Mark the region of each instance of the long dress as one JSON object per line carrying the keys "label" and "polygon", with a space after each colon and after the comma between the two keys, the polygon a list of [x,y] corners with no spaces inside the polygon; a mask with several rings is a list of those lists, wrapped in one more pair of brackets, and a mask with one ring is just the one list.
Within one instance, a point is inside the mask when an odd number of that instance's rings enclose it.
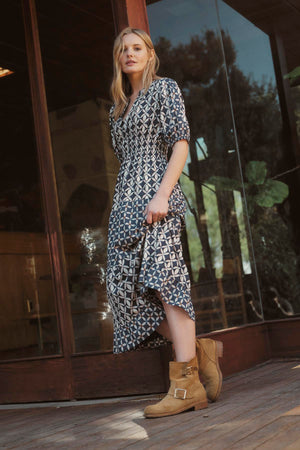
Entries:
{"label": "long dress", "polygon": [[113,148],[120,164],[109,222],[107,260],[107,295],[113,315],[114,335],[113,353],[119,353],[147,346],[157,346],[167,341],[154,331],[166,316],[157,292],[166,303],[182,307],[194,321],[195,316],[190,294],[190,281],[188,271],[184,261],[180,236],[186,209],[185,199],[178,182],[170,195],[168,213],[165,218],[153,224],[146,224],[144,212],[145,208],[158,189],[168,164],[168,154],[176,141],[183,139],[190,140],[190,132],[182,95],[177,83],[169,78],[154,79],[146,92],[142,88],[125,118],[123,113],[116,121],[113,117],[114,105],[110,111],[109,118]]}

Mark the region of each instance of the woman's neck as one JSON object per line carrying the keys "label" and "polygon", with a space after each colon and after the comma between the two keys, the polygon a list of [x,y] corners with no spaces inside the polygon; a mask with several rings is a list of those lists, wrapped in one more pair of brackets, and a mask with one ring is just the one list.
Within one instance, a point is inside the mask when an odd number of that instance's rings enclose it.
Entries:
{"label": "woman's neck", "polygon": [[129,82],[131,86],[131,96],[135,97],[141,90],[143,88],[142,75],[138,74],[130,74],[128,77]]}

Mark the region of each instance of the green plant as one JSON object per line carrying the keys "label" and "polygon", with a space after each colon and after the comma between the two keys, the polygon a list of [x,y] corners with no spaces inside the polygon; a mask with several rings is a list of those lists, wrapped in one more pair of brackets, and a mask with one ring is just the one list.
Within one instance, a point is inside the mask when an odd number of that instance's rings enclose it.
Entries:
{"label": "green plant", "polygon": [[300,78],[300,66],[297,67],[292,70],[292,71],[287,74],[284,75],[284,79],[290,79],[288,80],[292,81],[298,78],[299,76]]}
{"label": "green plant", "polygon": [[[255,205],[256,204],[262,207],[271,207],[282,202],[287,198],[289,191],[287,184],[267,177],[267,169],[265,161],[251,161],[246,165],[245,176],[247,180],[244,184],[248,207],[249,214],[253,213]],[[205,183],[214,185],[217,190],[242,190],[242,183],[240,180],[219,176],[211,176]]]}

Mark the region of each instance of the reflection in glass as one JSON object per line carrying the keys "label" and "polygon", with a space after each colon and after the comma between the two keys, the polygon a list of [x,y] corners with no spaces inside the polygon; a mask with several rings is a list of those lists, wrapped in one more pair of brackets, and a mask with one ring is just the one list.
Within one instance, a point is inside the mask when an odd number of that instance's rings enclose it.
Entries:
{"label": "reflection in glass", "polygon": [[110,1],[91,1],[78,7],[74,2],[63,2],[55,0],[50,3],[36,0],[48,106],[50,127],[60,208],[65,253],[68,272],[69,286],[76,352],[100,351],[112,351],[112,315],[107,302],[104,283],[105,275],[106,237],[108,221],[118,164],[110,146],[110,135],[108,121],[108,112],[111,105],[109,98],[109,88],[112,75],[112,60],[111,53],[114,35],[114,27]]}
{"label": "reflection in glass", "polygon": [[298,79],[292,82],[292,84],[291,91],[294,103],[294,111],[296,120],[297,132],[299,143],[300,145],[300,81],[298,76]]}
{"label": "reflection in glass", "polygon": [[[220,43],[217,17],[214,3],[207,1],[172,2],[165,0],[148,6],[151,34],[154,39],[161,62],[161,74],[175,78],[184,92],[187,113],[191,129],[190,155],[181,182],[188,204],[186,234],[183,238],[187,244],[186,255],[190,263],[193,299],[197,318],[197,333],[219,328],[236,325],[259,319],[258,315],[254,316],[246,298],[247,290],[257,299],[256,281],[251,270],[248,241],[245,231],[245,223],[244,214],[233,190],[218,189],[209,179],[216,176],[235,178],[241,183],[229,101],[224,68],[224,60]],[[229,34],[223,33],[224,45],[229,56],[229,63],[234,64],[235,50]],[[161,27],[162,23],[166,23],[164,15],[168,18],[168,27]]]}
{"label": "reflection in glass", "polygon": [[230,36],[236,49],[235,67],[229,67],[229,80],[241,160],[245,183],[245,190],[256,262],[262,295],[264,315],[265,319],[289,318],[300,311],[299,255],[297,253],[297,234],[295,213],[299,214],[298,200],[293,193],[295,189],[295,173],[283,174],[290,166],[289,152],[283,139],[281,114],[269,38],[261,31],[224,2],[217,1],[222,26]]}
{"label": "reflection in glass", "polygon": [[20,358],[60,353],[60,349],[48,244],[40,195],[40,182],[36,151],[33,123],[21,6],[19,2],[7,2],[1,12],[1,40],[0,49],[2,70],[0,76],[1,128],[0,195],[0,279],[1,284],[0,299],[1,310],[0,317],[0,359]]}
{"label": "reflection in glass", "polygon": [[[190,154],[183,174],[180,181],[188,204],[188,211],[186,217],[186,231],[183,235],[191,275],[193,300],[196,311],[198,333],[259,320],[263,318],[253,255],[253,249],[244,195],[245,189],[241,175],[238,151],[230,102],[230,95],[226,75],[235,86],[235,95],[245,107],[244,116],[253,112],[244,101],[246,95],[251,96],[251,84],[240,68],[239,52],[243,45],[242,39],[233,40],[227,27],[220,28],[216,4],[207,0],[195,1],[163,0],[158,2],[147,2],[150,29],[161,63],[160,74],[176,79],[183,91],[191,131]],[[253,133],[252,129],[244,126],[245,141],[250,140]],[[258,41],[260,32],[265,45],[265,35],[255,28]],[[269,45],[262,47],[269,57]],[[253,107],[256,99],[253,94]],[[261,87],[256,83],[257,91]],[[224,56],[223,50],[226,56],[226,67]]]}
{"label": "reflection in glass", "polygon": [[300,310],[299,256],[296,250],[298,210],[294,174],[282,175],[290,167],[282,132],[282,123],[269,37],[227,4],[231,1],[187,0],[171,0],[153,1],[147,1],[151,34],[161,61],[161,74],[175,78],[183,90],[191,130],[190,157],[181,180],[188,204],[186,233],[183,237],[193,285],[193,299],[198,317],[198,332],[258,320],[290,317]]}

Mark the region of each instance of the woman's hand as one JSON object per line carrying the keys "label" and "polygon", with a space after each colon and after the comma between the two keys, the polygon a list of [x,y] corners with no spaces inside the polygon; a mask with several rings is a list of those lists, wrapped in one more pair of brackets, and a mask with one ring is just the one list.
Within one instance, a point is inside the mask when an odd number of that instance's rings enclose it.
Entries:
{"label": "woman's hand", "polygon": [[151,224],[161,220],[167,215],[168,211],[168,196],[158,193],[157,193],[149,203],[146,208],[144,212],[145,217],[146,215],[146,220],[148,224]]}

